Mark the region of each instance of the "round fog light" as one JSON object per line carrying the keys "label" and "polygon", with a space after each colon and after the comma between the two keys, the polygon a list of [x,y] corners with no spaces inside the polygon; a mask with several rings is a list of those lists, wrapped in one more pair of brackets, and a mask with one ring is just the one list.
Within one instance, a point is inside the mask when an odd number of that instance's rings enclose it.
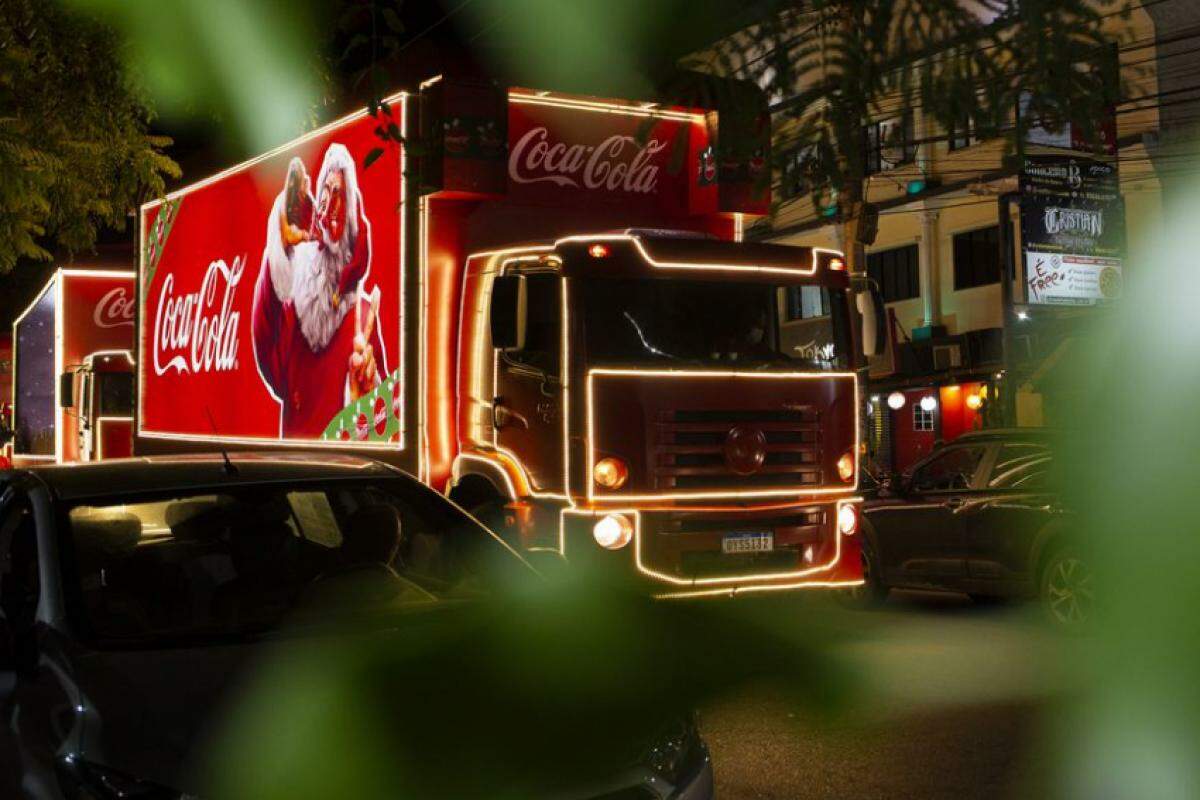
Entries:
{"label": "round fog light", "polygon": [[858,520],[858,514],[854,505],[848,503],[840,506],[837,513],[837,519],[838,529],[840,533],[847,535],[853,534],[857,528]]}
{"label": "round fog light", "polygon": [[625,483],[628,477],[628,469],[626,465],[621,459],[613,457],[605,457],[596,462],[593,469],[593,478],[598,485],[606,489],[615,490],[621,488]]}
{"label": "round fog light", "polygon": [[616,550],[625,546],[632,540],[634,532],[633,524],[629,517],[621,514],[608,514],[595,523],[593,530],[593,536],[597,544],[607,549]]}

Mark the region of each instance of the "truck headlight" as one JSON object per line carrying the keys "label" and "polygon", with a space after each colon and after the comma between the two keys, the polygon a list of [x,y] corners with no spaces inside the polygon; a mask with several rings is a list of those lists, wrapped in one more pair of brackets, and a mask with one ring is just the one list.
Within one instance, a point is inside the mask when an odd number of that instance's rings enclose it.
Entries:
{"label": "truck headlight", "polygon": [[848,451],[839,458],[836,465],[838,474],[841,480],[848,483],[854,479],[855,467],[853,453]]}
{"label": "truck headlight", "polygon": [[596,462],[593,468],[593,478],[598,485],[606,489],[613,490],[621,488],[625,483],[628,477],[628,468],[624,461],[615,457],[605,457]]}
{"label": "truck headlight", "polygon": [[593,528],[593,537],[597,544],[609,550],[617,550],[623,548],[632,540],[634,533],[633,523],[629,517],[623,514],[612,513],[606,515],[596,522]]}
{"label": "truck headlight", "polygon": [[846,535],[852,534],[856,531],[858,523],[858,513],[854,504],[850,503],[844,503],[838,507],[837,514],[837,524],[839,533]]}

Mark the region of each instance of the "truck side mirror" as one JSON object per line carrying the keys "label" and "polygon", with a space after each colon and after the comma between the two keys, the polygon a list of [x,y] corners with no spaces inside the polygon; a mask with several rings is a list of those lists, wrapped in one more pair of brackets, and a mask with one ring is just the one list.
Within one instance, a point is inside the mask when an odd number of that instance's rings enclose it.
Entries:
{"label": "truck side mirror", "polygon": [[856,304],[860,315],[862,327],[861,338],[863,354],[867,356],[881,355],[885,351],[886,343],[886,330],[885,305],[877,287],[873,283],[856,293]]}
{"label": "truck side mirror", "polygon": [[59,375],[59,404],[61,408],[68,409],[74,407],[74,380],[75,376],[73,372],[66,372]]}
{"label": "truck side mirror", "polygon": [[494,279],[490,312],[490,328],[493,347],[506,351],[518,351],[524,348],[527,311],[527,294],[525,277],[518,275],[504,275]]}

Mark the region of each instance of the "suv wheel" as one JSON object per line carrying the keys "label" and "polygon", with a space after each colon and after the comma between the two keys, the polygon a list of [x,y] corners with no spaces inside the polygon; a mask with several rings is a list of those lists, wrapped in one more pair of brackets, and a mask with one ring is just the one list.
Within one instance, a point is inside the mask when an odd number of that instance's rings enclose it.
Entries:
{"label": "suv wheel", "polygon": [[1046,612],[1052,622],[1065,628],[1081,628],[1092,620],[1095,610],[1094,587],[1094,573],[1089,563],[1073,548],[1059,549],[1048,559],[1042,572],[1040,596]]}

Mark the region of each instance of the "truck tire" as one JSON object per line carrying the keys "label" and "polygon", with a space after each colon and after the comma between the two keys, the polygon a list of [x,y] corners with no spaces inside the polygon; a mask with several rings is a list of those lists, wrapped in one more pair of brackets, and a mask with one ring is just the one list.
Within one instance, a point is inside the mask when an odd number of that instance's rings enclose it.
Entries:
{"label": "truck tire", "polygon": [[872,539],[864,529],[861,544],[861,556],[864,581],[863,585],[840,592],[838,597],[844,606],[858,610],[868,610],[882,605],[890,592],[889,588],[882,583],[878,560]]}

